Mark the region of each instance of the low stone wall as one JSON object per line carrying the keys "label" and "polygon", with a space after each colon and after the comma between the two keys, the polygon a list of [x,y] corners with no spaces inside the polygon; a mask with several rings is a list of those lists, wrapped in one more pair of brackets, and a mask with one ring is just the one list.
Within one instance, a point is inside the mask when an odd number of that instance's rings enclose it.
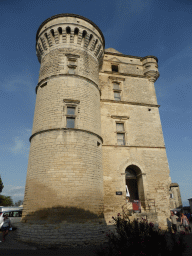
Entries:
{"label": "low stone wall", "polygon": [[[48,247],[59,246],[71,247],[80,246],[85,246],[90,245],[92,246],[107,243],[107,238],[106,233],[115,232],[113,233],[117,234],[114,220],[108,225],[106,225],[106,222],[102,220],[93,221],[86,221],[78,223],[70,223],[66,221],[63,221],[59,223],[50,223],[42,220],[40,221],[33,221],[25,223],[21,222],[17,224],[17,239],[23,242],[31,243],[40,245]],[[135,219],[142,222],[142,218],[148,220],[148,224],[150,222],[154,223],[154,227],[158,228],[159,226],[157,213],[135,213],[131,216],[129,216],[130,221],[133,221]]]}
{"label": "low stone wall", "polygon": [[17,225],[18,229],[18,237],[17,239],[24,242],[33,243],[50,247],[59,245],[68,246],[74,246],[93,245],[97,245],[106,242],[106,232],[111,228],[106,226],[104,223],[100,224],[96,222],[95,223],[87,221],[86,223],[66,223],[64,222],[56,224],[45,223],[41,222],[41,224],[37,222],[35,223],[22,223],[22,222]]}
{"label": "low stone wall", "polygon": [[132,215],[134,218],[139,220],[139,221],[143,219],[147,219],[148,221],[149,222],[155,223],[154,224],[158,222],[158,218],[157,213],[153,212],[155,213],[151,212],[152,213],[146,212],[142,212],[144,213],[135,213]]}

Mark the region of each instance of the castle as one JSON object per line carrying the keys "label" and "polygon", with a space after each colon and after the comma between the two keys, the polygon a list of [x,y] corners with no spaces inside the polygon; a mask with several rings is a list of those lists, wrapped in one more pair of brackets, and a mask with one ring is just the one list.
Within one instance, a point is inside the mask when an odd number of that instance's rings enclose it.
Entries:
{"label": "castle", "polygon": [[[36,42],[36,52],[40,65],[39,81],[36,88],[37,94],[29,158],[24,201],[23,222],[22,230],[26,234],[20,237],[24,240],[36,241],[37,233],[34,238],[25,226],[33,220],[36,212],[36,220],[34,229],[41,233],[41,237],[46,236],[46,227],[37,229],[41,219],[41,210],[62,208],[68,214],[57,228],[64,231],[60,232],[59,238],[68,241],[85,239],[99,239],[103,232],[104,226],[108,225],[112,217],[124,211],[129,212],[131,217],[138,217],[145,216],[149,219],[156,221],[165,229],[170,212],[170,200],[169,189],[171,181],[159,113],[159,106],[157,102],[154,83],[159,76],[157,58],[153,56],[139,57],[123,54],[112,48],[105,49],[105,41],[102,32],[93,22],[82,16],[71,14],[60,14],[52,17],[43,22],[37,31]],[[50,227],[56,225],[45,223]],[[74,235],[74,229],[79,231]],[[44,240],[49,242],[48,237]],[[66,232],[71,235],[66,236]]]}

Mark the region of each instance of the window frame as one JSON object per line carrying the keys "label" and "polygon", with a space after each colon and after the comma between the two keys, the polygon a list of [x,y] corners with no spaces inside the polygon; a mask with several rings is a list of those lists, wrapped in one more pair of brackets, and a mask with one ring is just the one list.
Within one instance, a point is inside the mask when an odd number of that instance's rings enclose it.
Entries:
{"label": "window frame", "polygon": [[[113,86],[113,91],[121,91],[120,84],[120,82],[114,81],[112,82]],[[118,88],[114,88],[114,85],[118,85]]]}
{"label": "window frame", "polygon": [[[71,75],[77,74],[78,58],[80,57],[79,55],[67,54],[66,55],[68,64],[67,65],[68,68],[67,73]],[[70,71],[73,70],[73,71],[71,74]]]}
{"label": "window frame", "polygon": [[[77,115],[76,114],[77,110],[77,106],[73,104],[66,104],[66,116],[65,114],[66,118],[66,128],[71,129],[77,128],[76,127],[76,119]],[[67,119],[74,119],[74,127],[67,127]],[[74,114],[68,114],[68,108],[74,108]]]}
{"label": "window frame", "polygon": [[[111,71],[117,73],[119,73],[119,65],[117,64],[112,64],[111,62]],[[117,71],[113,69],[116,69],[117,68]],[[116,68],[114,68],[115,66]]]}
{"label": "window frame", "polygon": [[[116,80],[115,80],[111,82],[113,83],[112,84],[114,96],[114,100],[117,101],[121,101],[122,96],[121,91],[122,93],[121,86],[121,82],[120,82]],[[115,97],[115,93],[118,93],[119,94],[119,98]],[[118,83],[118,89],[116,88],[114,88],[115,83],[117,85]]]}
{"label": "window frame", "polygon": [[[125,146],[126,144],[125,128],[125,123],[120,121],[116,121],[116,126],[117,140],[117,144],[118,146]],[[118,143],[118,134],[124,135],[123,136],[123,145],[122,144],[120,145]],[[123,130],[122,131],[118,131],[117,126],[118,124],[122,124],[123,126]]]}
{"label": "window frame", "polygon": [[[115,90],[113,90],[114,94],[114,100],[117,101],[121,101],[121,91]],[[119,98],[115,97],[115,93],[118,93],[120,97]]]}

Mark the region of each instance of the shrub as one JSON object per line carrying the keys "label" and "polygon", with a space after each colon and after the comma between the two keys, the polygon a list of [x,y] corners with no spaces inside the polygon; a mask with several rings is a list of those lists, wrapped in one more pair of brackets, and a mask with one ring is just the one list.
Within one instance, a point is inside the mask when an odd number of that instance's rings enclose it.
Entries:
{"label": "shrub", "polygon": [[116,228],[116,232],[107,233],[108,243],[107,247],[97,251],[97,254],[101,256],[107,255],[114,256],[112,255],[131,256],[155,256],[162,256],[166,254],[170,256],[175,255],[181,255],[185,250],[187,246],[183,239],[185,234],[181,233],[178,235],[167,231],[161,231],[160,228],[155,228],[153,223],[148,223],[148,221],[143,220],[139,222],[135,220],[131,222],[128,216],[125,216],[122,218],[119,213],[118,216],[113,218]]}

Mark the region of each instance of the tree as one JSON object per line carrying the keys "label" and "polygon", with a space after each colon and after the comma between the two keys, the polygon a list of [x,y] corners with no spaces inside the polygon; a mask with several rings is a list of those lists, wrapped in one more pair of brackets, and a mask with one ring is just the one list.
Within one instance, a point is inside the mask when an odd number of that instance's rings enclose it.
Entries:
{"label": "tree", "polygon": [[9,196],[0,195],[0,205],[3,206],[13,206],[13,201],[11,197]]}
{"label": "tree", "polygon": [[18,200],[20,201],[15,202],[14,206],[19,206],[23,204],[23,200]]}
{"label": "tree", "polygon": [[4,187],[1,177],[0,175],[0,193],[1,193]]}

